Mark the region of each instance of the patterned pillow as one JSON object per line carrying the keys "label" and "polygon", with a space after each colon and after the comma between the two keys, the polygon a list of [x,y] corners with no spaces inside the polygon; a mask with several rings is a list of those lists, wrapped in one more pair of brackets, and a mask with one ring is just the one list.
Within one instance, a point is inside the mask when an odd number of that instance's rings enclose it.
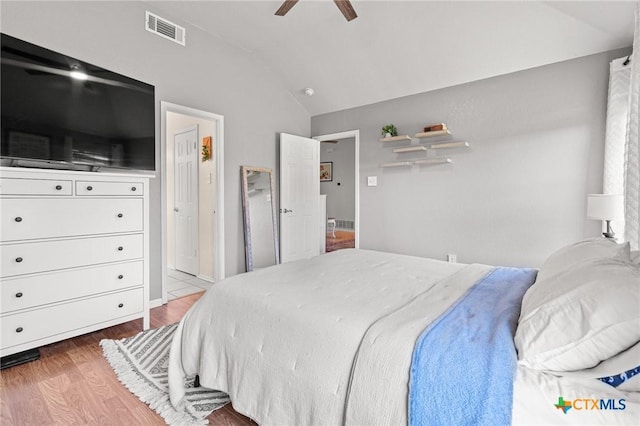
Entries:
{"label": "patterned pillow", "polygon": [[603,382],[608,384],[614,387],[618,387],[619,386],[636,375],[640,373],[640,366],[636,367],[626,371],[618,375],[598,378]]}

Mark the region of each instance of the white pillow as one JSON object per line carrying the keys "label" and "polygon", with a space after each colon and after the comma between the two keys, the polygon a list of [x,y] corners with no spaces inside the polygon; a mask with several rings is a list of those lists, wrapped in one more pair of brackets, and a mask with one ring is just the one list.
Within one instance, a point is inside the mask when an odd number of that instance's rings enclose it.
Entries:
{"label": "white pillow", "polygon": [[587,369],[629,348],[640,340],[640,265],[612,258],[601,258],[579,262],[564,272],[560,272],[537,282],[524,294],[521,313],[515,337],[520,362],[530,368],[553,371],[567,371]]}
{"label": "white pillow", "polygon": [[631,262],[636,264],[640,264],[640,250],[635,250],[637,251],[631,251],[630,254],[630,260]]}
{"label": "white pillow", "polygon": [[588,259],[603,258],[618,258],[625,261],[630,261],[630,247],[629,242],[618,244],[614,241],[610,239],[600,237],[582,241],[563,247],[551,255],[544,263],[541,267],[537,276],[537,281],[542,280],[555,274],[565,271],[577,263]]}
{"label": "white pillow", "polygon": [[618,375],[627,371],[631,370],[640,365],[640,342],[637,342],[636,344],[629,348],[608,359],[604,360],[594,367],[589,369],[565,372],[560,373],[561,376],[594,379],[610,376]]}

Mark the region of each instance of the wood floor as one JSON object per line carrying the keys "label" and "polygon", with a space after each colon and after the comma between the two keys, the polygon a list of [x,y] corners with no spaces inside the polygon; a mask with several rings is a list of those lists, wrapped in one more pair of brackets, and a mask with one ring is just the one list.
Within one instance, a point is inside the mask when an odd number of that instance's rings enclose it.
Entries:
{"label": "wood floor", "polygon": [[[160,425],[165,424],[162,418],[127,390],[118,380],[103,355],[99,343],[103,338],[118,339],[133,335],[142,330],[142,320],[136,320],[117,326],[42,347],[39,360],[0,371],[0,422],[2,426],[17,425],[21,426],[30,425]],[[178,322],[186,311],[203,293],[198,293],[169,302],[166,306],[151,309],[151,328]],[[229,405],[212,413],[208,418],[211,425],[256,425],[251,420],[239,414]]]}
{"label": "wood floor", "polygon": [[345,248],[355,248],[355,232],[351,231],[339,230],[335,230],[335,238],[331,232],[326,233],[326,253]]}

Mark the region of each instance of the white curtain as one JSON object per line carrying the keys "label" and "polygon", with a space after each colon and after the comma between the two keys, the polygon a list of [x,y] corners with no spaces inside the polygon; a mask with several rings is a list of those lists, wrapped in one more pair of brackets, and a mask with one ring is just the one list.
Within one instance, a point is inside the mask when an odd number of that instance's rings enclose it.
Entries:
{"label": "white curtain", "polygon": [[[610,65],[610,71],[606,126],[604,159],[603,194],[624,194],[624,167],[627,127],[628,127],[629,107],[631,76],[631,65],[626,56],[612,61]],[[621,238],[625,236],[625,220],[615,220],[612,225],[616,234]]]}
{"label": "white curtain", "polygon": [[631,77],[630,90],[629,113],[625,145],[624,168],[624,196],[625,218],[625,240],[629,241],[633,250],[638,250],[640,241],[640,156],[639,137],[640,115],[640,52],[640,16],[640,3],[637,4],[636,11],[635,31],[631,64]]}

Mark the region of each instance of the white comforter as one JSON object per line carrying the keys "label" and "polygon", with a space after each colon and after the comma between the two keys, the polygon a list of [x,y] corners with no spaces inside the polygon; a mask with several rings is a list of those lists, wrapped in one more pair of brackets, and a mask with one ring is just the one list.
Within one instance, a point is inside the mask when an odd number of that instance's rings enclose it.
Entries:
{"label": "white comforter", "polygon": [[187,314],[178,328],[172,347],[169,373],[171,402],[179,408],[183,395],[183,376],[198,373],[202,386],[227,392],[235,409],[264,425],[300,425],[353,423],[358,424],[406,424],[408,369],[415,340],[423,329],[491,268],[484,266],[468,266],[415,257],[362,250],[342,250],[305,261],[295,262],[232,277],[212,287]]}
{"label": "white comforter", "polygon": [[[213,286],[184,317],[178,328],[172,345],[169,372],[170,397],[175,408],[183,407],[183,378],[198,373],[202,386],[227,392],[235,409],[264,425],[327,425],[331,424],[380,425],[407,425],[407,398],[410,364],[415,341],[424,329],[492,268],[484,265],[462,265],[415,257],[363,250],[342,250],[305,261],[294,262],[235,276]],[[514,423],[548,423],[555,418],[566,421],[553,406],[558,397],[554,392],[571,390],[551,376],[540,377],[532,372],[519,370],[514,390]],[[610,421],[634,419],[630,410],[617,417],[607,416]],[[609,388],[597,387],[604,393]],[[638,404],[630,407],[637,412]]]}

